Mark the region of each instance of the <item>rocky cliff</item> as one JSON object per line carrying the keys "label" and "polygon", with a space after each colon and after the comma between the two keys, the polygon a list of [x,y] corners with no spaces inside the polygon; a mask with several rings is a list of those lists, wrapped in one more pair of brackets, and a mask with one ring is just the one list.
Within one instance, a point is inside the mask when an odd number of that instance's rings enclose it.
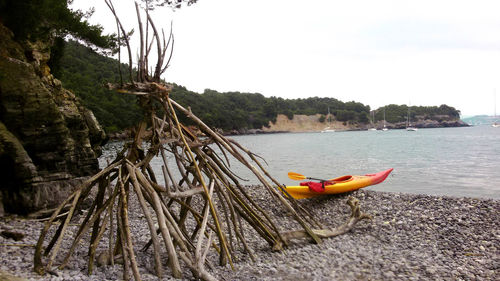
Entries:
{"label": "rocky cliff", "polygon": [[287,116],[282,114],[278,114],[275,122],[269,122],[268,127],[263,127],[262,130],[264,132],[274,132],[278,131],[283,132],[317,132],[323,130],[327,127],[337,130],[341,131],[348,130],[359,130],[365,127],[363,124],[353,124],[348,122],[344,122],[332,120],[329,124],[327,121],[321,122],[321,114],[311,115],[294,115],[291,121]]}
{"label": "rocky cliff", "polygon": [[105,134],[91,112],[83,107],[74,94],[62,87],[60,82],[51,75],[47,62],[50,57],[48,44],[41,42],[16,42],[11,31],[0,23],[0,174],[0,213],[3,206],[6,212],[26,214],[40,209],[54,206],[67,196],[74,188],[88,176],[98,171],[97,157],[100,153],[100,146],[105,139]]}
{"label": "rocky cliff", "polygon": [[[383,129],[383,121],[379,121],[373,124],[342,122],[333,120],[329,123],[325,121],[321,122],[324,118],[322,119],[320,114],[312,115],[294,115],[291,121],[286,115],[280,114],[277,117],[276,122],[270,122],[268,126],[259,130],[254,133],[290,132],[318,132],[328,127],[337,131],[365,130],[374,127],[379,129]],[[443,116],[439,121],[423,118],[417,119],[412,125],[418,128],[431,128],[454,127],[458,127],[469,126],[461,120],[452,118],[448,116]],[[407,127],[405,122],[392,123],[386,122],[386,127],[390,129],[403,129]]]}

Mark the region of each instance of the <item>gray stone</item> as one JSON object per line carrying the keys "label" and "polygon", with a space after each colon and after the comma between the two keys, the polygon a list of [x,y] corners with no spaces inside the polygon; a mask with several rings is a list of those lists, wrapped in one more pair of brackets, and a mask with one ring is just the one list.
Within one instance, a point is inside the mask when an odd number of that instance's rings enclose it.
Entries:
{"label": "gray stone", "polygon": [[11,32],[0,23],[0,169],[4,176],[0,185],[4,212],[25,214],[45,208],[53,207],[62,201],[80,183],[87,177],[97,172],[99,168],[97,158],[100,153],[100,146],[105,139],[105,134],[90,111],[84,108],[76,96],[61,86],[61,82],[51,75],[47,62],[50,57],[49,42],[16,42]]}

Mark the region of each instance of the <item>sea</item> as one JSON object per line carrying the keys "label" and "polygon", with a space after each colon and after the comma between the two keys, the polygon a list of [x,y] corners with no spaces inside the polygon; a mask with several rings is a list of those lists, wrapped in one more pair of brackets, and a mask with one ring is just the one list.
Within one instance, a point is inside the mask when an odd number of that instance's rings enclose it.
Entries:
{"label": "sea", "polygon": [[[384,182],[366,189],[379,191],[481,198],[500,199],[500,129],[489,126],[473,126],[471,127],[420,129],[416,131],[396,130],[380,131],[361,131],[297,133],[283,133],[233,136],[229,137],[259,156],[259,160],[267,171],[279,182],[286,185],[296,185],[299,183],[287,177],[288,172],[295,172],[309,177],[329,179],[345,175],[363,175],[394,168],[393,172]],[[249,170],[230,157],[230,169],[241,178],[242,184],[249,185],[259,184],[258,180]],[[110,142],[104,148],[103,156],[99,159],[102,167],[116,155],[117,150],[123,146],[123,142]],[[161,176],[161,158],[154,158],[151,163],[156,173]]]}

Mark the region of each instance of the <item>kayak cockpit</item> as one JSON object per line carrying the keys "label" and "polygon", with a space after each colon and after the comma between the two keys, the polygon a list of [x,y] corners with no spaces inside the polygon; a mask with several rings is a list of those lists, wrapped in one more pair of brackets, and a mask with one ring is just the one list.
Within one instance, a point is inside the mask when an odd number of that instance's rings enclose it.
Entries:
{"label": "kayak cockpit", "polygon": [[346,176],[342,176],[334,179],[329,180],[329,182],[339,183],[341,182],[345,182],[349,181],[353,179],[353,176],[349,175],[344,175]]}

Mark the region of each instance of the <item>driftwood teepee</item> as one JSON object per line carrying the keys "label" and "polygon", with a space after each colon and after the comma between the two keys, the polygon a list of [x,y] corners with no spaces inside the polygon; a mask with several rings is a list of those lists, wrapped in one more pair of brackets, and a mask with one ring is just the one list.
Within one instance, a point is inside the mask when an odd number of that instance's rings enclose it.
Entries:
{"label": "driftwood teepee", "polygon": [[[41,232],[36,248],[34,260],[35,270],[41,274],[52,270],[57,263],[60,270],[64,268],[80,243],[88,243],[88,273],[92,273],[96,257],[96,250],[104,235],[108,236],[107,257],[112,265],[119,255],[123,261],[123,278],[128,281],[131,270],[136,281],[140,279],[133,236],[145,234],[132,233],[129,224],[129,200],[138,200],[149,230],[150,241],[144,248],[152,246],[156,275],[161,278],[167,274],[162,263],[162,256],[168,256],[168,273],[175,277],[182,277],[185,268],[189,269],[194,277],[206,280],[216,279],[205,269],[207,262],[207,254],[211,249],[217,252],[220,264],[230,263],[232,267],[236,252],[235,245],[241,245],[242,251],[253,257],[245,237],[246,229],[251,228],[275,250],[280,250],[288,244],[291,239],[308,238],[319,244],[322,238],[338,235],[349,231],[357,221],[369,217],[361,212],[356,200],[348,201],[353,211],[349,221],[337,229],[324,228],[312,216],[284,191],[283,187],[266,171],[256,155],[246,149],[233,140],[226,138],[207,126],[190,111],[170,98],[171,87],[160,80],[160,76],[168,66],[167,53],[173,46],[172,31],[167,39],[158,32],[147,10],[145,14],[147,25],[143,26],[140,9],[136,3],[140,42],[140,51],[137,70],[135,74],[129,68],[130,82],[109,86],[121,93],[136,95],[144,113],[144,119],[137,127],[134,137],[108,166],[85,182],[57,208]],[[246,191],[228,165],[229,157],[233,157],[251,171],[260,182],[264,192],[286,211],[284,217],[276,218],[261,207]],[[77,211],[88,198],[93,202],[75,234],[70,232],[68,226]],[[284,219],[295,220],[303,229],[291,231],[281,231],[275,222]],[[164,184],[160,184],[149,162],[156,156],[161,157]],[[194,134],[179,121],[178,114],[189,118],[203,137]],[[148,57],[156,43],[157,61],[153,71],[148,72]],[[119,34],[127,34],[120,21],[110,0],[106,0],[107,4],[116,18]],[[61,247],[63,238],[72,234],[71,247]],[[130,66],[132,61],[129,39],[124,35],[122,39],[128,48]],[[62,221],[54,232],[50,229],[58,218]],[[45,243],[47,236],[52,236],[49,243]],[[90,240],[84,239],[90,232]],[[166,159],[174,159],[173,164]],[[146,130],[152,133],[145,136]],[[150,31],[152,39],[147,38]]]}

